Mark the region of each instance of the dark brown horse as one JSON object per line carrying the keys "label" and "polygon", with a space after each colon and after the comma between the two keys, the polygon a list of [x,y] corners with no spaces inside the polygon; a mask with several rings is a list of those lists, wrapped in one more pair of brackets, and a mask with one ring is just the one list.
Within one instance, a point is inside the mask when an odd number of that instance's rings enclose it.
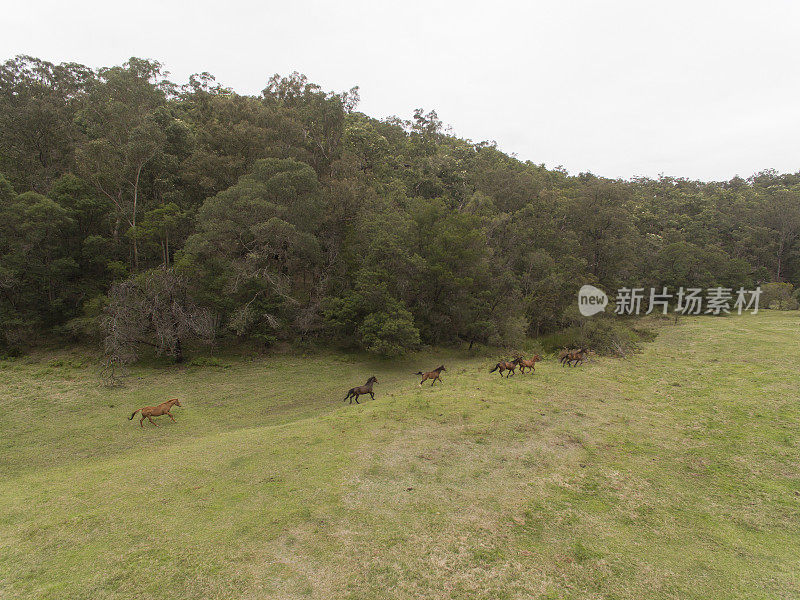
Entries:
{"label": "dark brown horse", "polygon": [[562,365],[563,367],[564,363],[564,362],[571,351],[565,348],[561,349],[558,356],[558,360]]}
{"label": "dark brown horse", "polygon": [[577,349],[568,351],[564,357],[560,359],[563,365],[575,366],[584,362],[588,354],[588,349],[583,347],[579,348],[581,349]]}
{"label": "dark brown horse", "polygon": [[521,358],[519,360],[520,370],[521,374],[525,374],[525,370],[527,367],[530,371],[535,373],[535,363],[542,360],[541,356],[539,354],[535,354],[531,359],[527,359]]}
{"label": "dark brown horse", "polygon": [[506,378],[515,373],[515,370],[520,361],[520,358],[516,358],[512,361],[508,361],[502,360],[489,372],[492,373],[499,369],[500,376],[502,377],[504,371],[510,371],[506,376]]}
{"label": "dark brown horse", "polygon": [[173,422],[176,422],[170,411],[173,405],[181,406],[179,399],[172,399],[156,406],[151,406],[140,408],[133,412],[129,419],[131,421],[137,412],[141,412],[140,426],[143,427],[143,421],[146,417],[153,425],[159,426],[152,419],[152,417],[157,416],[168,415]]}
{"label": "dark brown horse", "polygon": [[432,379],[432,387],[438,380],[441,384],[442,381],[440,376],[442,371],[446,371],[445,365],[442,365],[437,368],[429,372],[418,372],[414,374],[418,375],[422,375],[422,379],[419,384],[420,388],[422,385],[422,383],[429,379]]}
{"label": "dark brown horse", "polygon": [[375,376],[371,376],[363,386],[358,386],[350,389],[343,401],[350,399],[350,403],[351,405],[354,399],[356,403],[359,404],[358,399],[359,396],[369,394],[374,401],[373,385],[379,382]]}

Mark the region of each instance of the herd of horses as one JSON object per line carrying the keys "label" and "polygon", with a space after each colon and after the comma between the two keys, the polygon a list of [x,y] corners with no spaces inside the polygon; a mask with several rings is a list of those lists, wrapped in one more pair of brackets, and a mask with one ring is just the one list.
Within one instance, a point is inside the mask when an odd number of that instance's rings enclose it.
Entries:
{"label": "herd of horses", "polygon": [[[506,373],[505,378],[514,375],[518,366],[521,374],[535,372],[535,363],[541,361],[542,357],[538,354],[534,354],[529,360],[521,356],[516,356],[512,361],[500,360],[490,372],[499,371],[501,378]],[[133,412],[129,418],[130,421],[137,413],[141,413],[140,426],[141,428],[145,419],[157,426],[151,417],[166,415],[176,422],[170,411],[173,405],[181,406],[179,399],[172,399],[159,405],[140,408]],[[562,366],[569,366],[573,367],[584,363],[589,354],[589,349],[582,347],[577,349],[562,349],[557,358]],[[374,400],[373,385],[379,382],[375,376],[371,376],[364,385],[354,387],[349,389],[343,401],[359,404],[358,397],[368,395]],[[427,372],[419,371],[413,374],[421,376],[420,387],[426,380],[432,380],[431,387],[438,381],[442,384],[441,373],[446,371],[445,365],[441,365],[435,369]]]}

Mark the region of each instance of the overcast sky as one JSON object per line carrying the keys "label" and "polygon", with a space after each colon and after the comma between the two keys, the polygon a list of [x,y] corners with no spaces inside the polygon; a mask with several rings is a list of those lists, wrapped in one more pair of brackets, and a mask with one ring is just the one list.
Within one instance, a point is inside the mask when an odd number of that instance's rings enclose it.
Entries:
{"label": "overcast sky", "polygon": [[716,181],[772,168],[782,171],[800,171],[800,1],[672,1],[562,0],[521,2],[413,1],[394,2],[285,0],[276,2],[142,0],[118,2],[28,0],[4,6],[0,60],[24,53],[55,62],[76,61],[95,67],[120,64],[132,55],[163,61],[175,82],[185,82],[191,72],[209,71],[222,83],[241,93],[259,93],[271,74],[300,71],[324,88],[339,91],[360,85],[361,111],[378,118],[395,115],[408,119],[416,107],[435,110],[457,135],[476,140],[495,140],[503,150],[534,162],[613,177],[670,175]]}

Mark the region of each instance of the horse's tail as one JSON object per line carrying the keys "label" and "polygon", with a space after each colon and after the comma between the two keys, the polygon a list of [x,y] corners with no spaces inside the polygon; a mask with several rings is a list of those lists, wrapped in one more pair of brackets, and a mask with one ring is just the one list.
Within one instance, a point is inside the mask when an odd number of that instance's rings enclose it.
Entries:
{"label": "horse's tail", "polygon": [[500,367],[500,363],[498,363],[491,371],[490,369],[490,373],[493,373],[495,371]]}
{"label": "horse's tail", "polygon": [[420,371],[420,372],[413,373],[413,374],[418,375],[423,375],[423,372]]}
{"label": "horse's tail", "polygon": [[141,409],[137,409],[137,410],[133,412],[129,418],[131,421],[136,414],[137,413],[141,411]]}

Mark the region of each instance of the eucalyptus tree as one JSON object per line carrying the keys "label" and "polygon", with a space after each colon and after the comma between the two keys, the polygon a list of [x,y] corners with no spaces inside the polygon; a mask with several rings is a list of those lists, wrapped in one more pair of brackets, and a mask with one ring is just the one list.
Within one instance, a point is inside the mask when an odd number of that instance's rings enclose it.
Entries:
{"label": "eucalyptus tree", "polygon": [[[121,234],[130,232],[133,269],[139,269],[138,237],[136,230],[139,214],[149,199],[145,169],[162,150],[166,140],[163,127],[155,121],[156,111],[166,103],[175,87],[165,79],[166,75],[160,63],[131,57],[123,66],[101,69],[89,89],[86,103],[78,118],[86,137],[79,149],[78,160],[80,170],[99,192],[113,203],[116,211],[114,236],[117,240]],[[127,226],[126,231],[120,231],[123,225]]]}
{"label": "eucalyptus tree", "polygon": [[86,89],[95,81],[95,73],[87,67],[74,63],[55,64],[33,57],[21,55],[0,64],[0,168],[20,192],[31,190],[45,194],[55,179],[74,168],[74,152],[80,133],[73,119],[85,104]]}
{"label": "eucalyptus tree", "polygon": [[197,232],[187,240],[179,263],[199,284],[199,296],[226,318],[228,327],[240,335],[248,334],[265,337],[300,335],[317,326],[326,277],[324,253],[317,235],[321,217],[322,203],[317,175],[309,165],[289,159],[265,159],[256,162],[251,173],[241,178],[237,184],[207,200],[197,214]]}

